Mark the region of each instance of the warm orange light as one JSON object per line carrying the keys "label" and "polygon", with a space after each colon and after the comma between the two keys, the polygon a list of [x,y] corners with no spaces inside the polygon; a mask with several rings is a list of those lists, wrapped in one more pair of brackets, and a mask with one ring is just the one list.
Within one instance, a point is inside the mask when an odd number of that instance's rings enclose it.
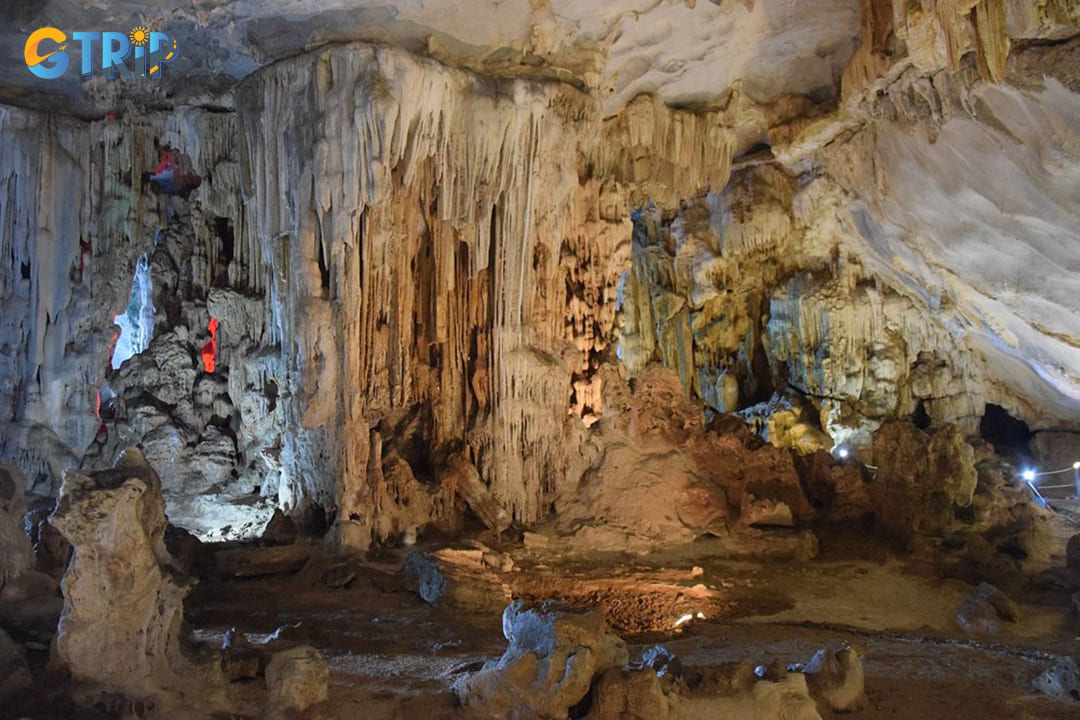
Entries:
{"label": "warm orange light", "polygon": [[215,318],[211,317],[208,327],[211,336],[209,341],[202,346],[201,352],[204,368],[207,373],[211,373],[215,372],[217,343],[216,342],[216,334],[218,327],[218,322]]}

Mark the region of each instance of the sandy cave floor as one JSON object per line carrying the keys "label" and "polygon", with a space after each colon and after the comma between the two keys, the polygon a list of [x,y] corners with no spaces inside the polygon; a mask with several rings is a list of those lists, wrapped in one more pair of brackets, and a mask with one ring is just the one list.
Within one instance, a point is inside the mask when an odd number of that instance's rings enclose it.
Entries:
{"label": "sandy cave floor", "polygon": [[[1008,588],[1023,612],[1022,621],[999,636],[975,640],[962,634],[953,623],[957,606],[972,586],[933,566],[856,536],[824,537],[820,557],[807,563],[725,562],[698,557],[581,555],[543,562],[521,550],[515,558],[527,595],[553,596],[575,605],[601,605],[630,644],[632,657],[660,641],[691,667],[749,660],[756,663],[805,661],[818,648],[850,643],[863,655],[869,706],[856,715],[861,718],[1080,718],[1080,702],[1035,694],[1030,681],[1060,654],[1080,654],[1080,626],[1066,614],[1066,597],[1048,582]],[[391,552],[364,565],[347,588],[313,588],[302,573],[294,577],[203,582],[188,602],[190,624],[203,639],[218,640],[231,625],[251,634],[270,633],[282,625],[300,624],[283,632],[285,642],[312,644],[323,652],[332,671],[328,717],[449,717],[456,712],[450,685],[456,675],[503,653],[498,597],[489,610],[466,611],[432,608],[405,587],[397,571],[406,553]],[[681,609],[705,608],[706,618],[677,631],[672,627]]]}

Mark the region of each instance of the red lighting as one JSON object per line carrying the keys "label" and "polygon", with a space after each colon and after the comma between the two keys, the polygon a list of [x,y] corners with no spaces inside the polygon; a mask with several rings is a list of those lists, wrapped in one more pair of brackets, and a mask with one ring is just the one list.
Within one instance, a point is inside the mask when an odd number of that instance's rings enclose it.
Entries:
{"label": "red lighting", "polygon": [[215,370],[217,342],[216,341],[216,334],[218,327],[218,322],[215,318],[211,317],[208,327],[211,336],[209,341],[202,346],[201,352],[204,368],[207,373],[213,373]]}

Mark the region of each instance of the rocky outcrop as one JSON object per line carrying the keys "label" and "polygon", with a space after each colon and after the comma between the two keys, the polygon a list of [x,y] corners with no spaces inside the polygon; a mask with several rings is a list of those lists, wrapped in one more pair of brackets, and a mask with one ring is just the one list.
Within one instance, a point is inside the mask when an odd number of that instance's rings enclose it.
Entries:
{"label": "rocky outcrop", "polygon": [[454,686],[464,706],[489,715],[510,718],[563,718],[571,711],[593,720],[624,718],[671,720],[708,717],[817,720],[832,713],[859,710],[866,702],[862,665],[858,653],[847,646],[835,652],[820,649],[808,663],[785,669],[777,663],[756,668],[748,663],[689,668],[662,647],[649,650],[640,664],[630,665],[624,641],[608,631],[602,618],[594,613],[581,614],[549,608],[527,608],[517,601],[503,613],[503,627],[509,646],[500,660],[487,662],[482,670],[461,677]]}
{"label": "rocky outcrop", "polygon": [[687,543],[707,535],[721,537],[755,526],[803,526],[816,514],[803,489],[792,450],[768,445],[749,433],[738,418],[715,431],[705,426],[700,409],[682,390],[678,377],[669,370],[654,366],[636,376],[632,388],[615,370],[602,373],[605,412],[601,420],[590,428],[585,455],[576,472],[556,499],[554,521],[544,531],[572,547],[609,550],[636,550]]}
{"label": "rocky outcrop", "polygon": [[266,666],[265,674],[266,684],[269,692],[267,716],[273,718],[287,718],[298,712],[303,712],[327,699],[329,671],[320,654],[314,648],[303,646],[275,653]]}
{"label": "rocky outcrop", "polygon": [[210,657],[201,660],[192,655],[183,632],[183,601],[191,582],[177,573],[163,542],[166,521],[159,477],[138,450],[130,449],[123,453],[114,468],[86,475],[69,470],[51,521],[74,546],[74,555],[62,583],[65,603],[55,642],[56,660],[77,680],[100,692],[117,692],[131,699],[152,701],[157,707],[166,708],[197,689],[200,707],[224,707],[224,689],[219,669]]}
{"label": "rocky outcrop", "polygon": [[0,702],[6,702],[15,698],[21,693],[25,692],[31,685],[33,680],[25,652],[22,646],[14,641],[4,630],[0,628]]}
{"label": "rocky outcrop", "polygon": [[956,613],[956,624],[963,631],[973,634],[991,635],[1000,633],[1002,627],[1001,622],[1016,623],[1020,621],[1020,612],[1018,606],[998,588],[984,581],[963,600]]}
{"label": "rocky outcrop", "polygon": [[954,524],[956,509],[969,507],[972,503],[977,481],[973,450],[956,427],[946,426],[928,435],[909,423],[895,422],[883,425],[874,435],[874,459],[877,464],[877,477],[873,487],[873,497],[877,521],[883,527],[899,533],[938,534]]}
{"label": "rocky outcrop", "polygon": [[503,632],[509,644],[500,660],[487,662],[482,670],[459,679],[455,687],[463,706],[478,708],[493,716],[509,718],[562,718],[585,698],[595,677],[606,670],[624,666],[629,658],[624,641],[609,631],[602,616],[594,612],[584,614],[547,608],[528,608],[517,602],[507,607],[503,614]]}

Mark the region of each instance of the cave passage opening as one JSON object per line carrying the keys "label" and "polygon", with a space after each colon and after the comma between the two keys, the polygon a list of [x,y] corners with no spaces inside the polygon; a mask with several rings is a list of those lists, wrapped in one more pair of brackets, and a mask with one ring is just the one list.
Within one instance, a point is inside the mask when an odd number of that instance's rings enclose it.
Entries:
{"label": "cave passage opening", "polygon": [[980,424],[980,437],[991,443],[998,454],[1017,462],[1028,462],[1032,456],[1030,444],[1034,434],[1025,422],[1012,416],[1005,408],[995,404],[987,403]]}

